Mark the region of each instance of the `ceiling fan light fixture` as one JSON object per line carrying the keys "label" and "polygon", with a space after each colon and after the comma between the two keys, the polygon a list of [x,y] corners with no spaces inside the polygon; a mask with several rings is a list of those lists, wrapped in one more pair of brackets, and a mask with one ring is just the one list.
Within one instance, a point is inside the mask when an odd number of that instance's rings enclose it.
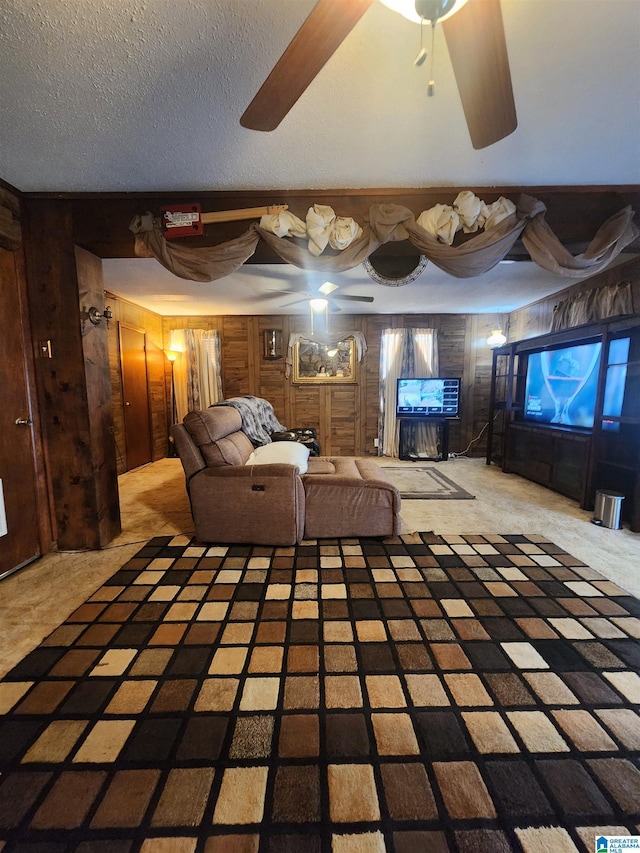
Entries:
{"label": "ceiling fan light fixture", "polygon": [[323,311],[327,308],[328,304],[328,300],[323,298],[314,298],[309,300],[309,304],[312,311],[317,312]]}
{"label": "ceiling fan light fixture", "polygon": [[445,20],[455,14],[468,0],[380,0],[384,5],[413,22],[421,24],[423,20],[432,22]]}
{"label": "ceiling fan light fixture", "polygon": [[329,295],[338,289],[338,285],[335,284],[329,281],[325,281],[317,290],[325,296]]}

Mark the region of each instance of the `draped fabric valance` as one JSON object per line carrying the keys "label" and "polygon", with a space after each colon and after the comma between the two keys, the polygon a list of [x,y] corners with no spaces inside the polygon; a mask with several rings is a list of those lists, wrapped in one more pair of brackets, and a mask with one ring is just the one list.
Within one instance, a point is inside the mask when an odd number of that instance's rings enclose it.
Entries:
{"label": "draped fabric valance", "polygon": [[593,289],[562,301],[555,306],[552,320],[551,331],[557,331],[618,316],[627,316],[634,313],[633,293],[631,281],[622,281],[615,284]]}
{"label": "draped fabric valance", "polygon": [[177,277],[204,282],[215,281],[234,272],[255,253],[259,240],[263,240],[286,262],[303,269],[329,273],[354,268],[384,243],[407,240],[435,265],[454,277],[465,278],[481,275],[491,269],[505,257],[520,237],[532,260],[546,270],[568,278],[580,278],[600,272],[640,233],[633,222],[634,211],[629,205],[610,218],[601,226],[583,254],[572,256],[559,241],[545,221],[546,207],[542,202],[524,194],[519,197],[515,212],[456,246],[441,242],[418,223],[409,208],[392,203],[372,205],[359,235],[343,250],[317,256],[299,238],[286,236],[280,237],[254,222],[240,237],[212,247],[192,248],[164,239],[160,222],[150,214],[134,217],[129,229],[135,234],[135,251],[139,257],[154,257]]}

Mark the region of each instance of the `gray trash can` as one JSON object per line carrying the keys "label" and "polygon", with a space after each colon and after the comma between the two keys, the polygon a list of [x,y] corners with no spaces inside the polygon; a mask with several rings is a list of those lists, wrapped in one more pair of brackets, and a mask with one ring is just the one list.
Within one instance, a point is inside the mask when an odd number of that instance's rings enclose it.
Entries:
{"label": "gray trash can", "polygon": [[624,499],[624,495],[610,491],[604,490],[598,490],[595,497],[594,516],[592,520],[594,524],[614,529],[621,529],[622,525],[620,521],[621,517],[622,503]]}

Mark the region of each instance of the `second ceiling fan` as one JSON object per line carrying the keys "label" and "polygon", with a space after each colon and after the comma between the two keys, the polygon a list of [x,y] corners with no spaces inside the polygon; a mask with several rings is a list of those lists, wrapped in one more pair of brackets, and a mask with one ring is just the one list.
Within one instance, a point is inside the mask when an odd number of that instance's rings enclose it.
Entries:
{"label": "second ceiling fan", "polygon": [[[500,0],[467,0],[464,6],[442,22],[444,32],[472,144],[475,149],[484,148],[507,136],[517,128],[517,122]],[[240,122],[245,128],[266,131],[275,129],[375,0],[319,0],[294,37],[241,117]],[[430,21],[432,25],[454,8],[454,0],[414,0],[417,17]]]}
{"label": "second ceiling fan", "polygon": [[310,304],[312,309],[326,306],[313,305],[313,302],[325,302],[332,312],[337,312],[341,310],[336,303],[342,301],[373,303],[375,298],[368,296],[338,294],[339,286],[327,280],[319,286],[308,279],[297,284],[292,283],[288,288],[276,289],[271,287],[271,293],[275,294],[289,295],[297,297],[293,301],[285,303],[282,307],[287,307],[298,304],[306,303]]}

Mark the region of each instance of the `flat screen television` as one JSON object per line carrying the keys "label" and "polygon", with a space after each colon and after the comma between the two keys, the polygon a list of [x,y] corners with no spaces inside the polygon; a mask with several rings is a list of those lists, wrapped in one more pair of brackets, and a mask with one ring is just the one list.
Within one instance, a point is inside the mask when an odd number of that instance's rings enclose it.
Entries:
{"label": "flat screen television", "polygon": [[569,427],[588,429],[593,428],[599,369],[602,345],[599,340],[532,352],[528,355],[525,385],[525,394],[523,416],[525,420],[538,423],[563,425]]}
{"label": "flat screen television", "polygon": [[459,418],[460,392],[460,378],[437,378],[398,378],[397,383],[397,395],[396,416],[404,418]]}

